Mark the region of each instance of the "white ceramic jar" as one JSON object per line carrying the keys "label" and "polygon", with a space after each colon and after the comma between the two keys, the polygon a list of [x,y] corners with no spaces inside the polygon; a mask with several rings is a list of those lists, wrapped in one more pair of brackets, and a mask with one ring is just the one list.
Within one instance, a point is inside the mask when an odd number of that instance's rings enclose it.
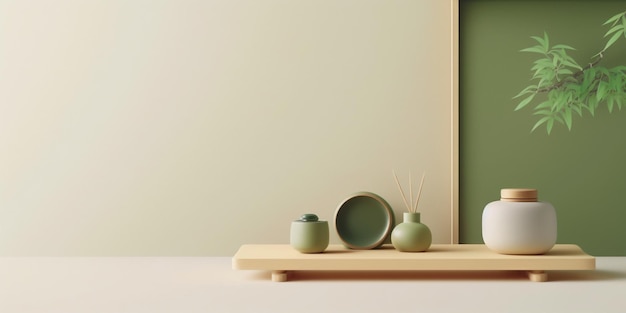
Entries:
{"label": "white ceramic jar", "polygon": [[489,249],[502,254],[543,254],[549,251],[556,243],[557,235],[557,222],[556,211],[550,203],[537,201],[537,189],[501,189],[501,200],[492,202],[485,206],[482,217],[482,236],[485,244]]}

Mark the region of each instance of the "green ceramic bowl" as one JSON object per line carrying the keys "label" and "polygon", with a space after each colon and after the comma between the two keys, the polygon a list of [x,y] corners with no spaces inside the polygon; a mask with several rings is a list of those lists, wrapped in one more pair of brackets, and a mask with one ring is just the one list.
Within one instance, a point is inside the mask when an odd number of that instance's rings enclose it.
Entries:
{"label": "green ceramic bowl", "polygon": [[388,203],[382,198],[374,193],[366,192],[361,192],[352,195],[342,202],[336,210],[334,224],[339,237],[346,247],[354,249],[371,249],[381,246],[387,238],[391,232],[395,223],[394,215],[392,210]]}

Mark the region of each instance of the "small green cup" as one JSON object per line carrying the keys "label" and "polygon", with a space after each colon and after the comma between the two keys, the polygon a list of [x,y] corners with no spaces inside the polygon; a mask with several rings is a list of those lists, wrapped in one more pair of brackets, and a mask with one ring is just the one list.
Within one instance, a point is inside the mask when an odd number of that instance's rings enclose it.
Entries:
{"label": "small green cup", "polygon": [[321,253],[329,246],[329,227],[327,221],[319,221],[317,215],[313,214],[303,214],[300,219],[292,222],[290,233],[290,242],[293,248],[302,253]]}

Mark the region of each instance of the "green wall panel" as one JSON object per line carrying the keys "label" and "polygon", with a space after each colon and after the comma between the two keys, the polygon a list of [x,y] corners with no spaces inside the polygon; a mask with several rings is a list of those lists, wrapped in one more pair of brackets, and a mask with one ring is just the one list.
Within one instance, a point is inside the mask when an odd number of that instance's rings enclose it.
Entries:
{"label": "green wall panel", "polygon": [[[598,110],[594,118],[587,114],[574,118],[572,131],[568,131],[564,125],[556,125],[549,136],[543,127],[530,132],[537,119],[530,106],[517,112],[513,111],[519,100],[511,98],[530,83],[532,62],[536,59],[535,55],[518,51],[536,44],[530,37],[548,33],[551,44],[566,44],[577,48],[571,55],[582,65],[592,62],[590,58],[604,47],[607,27],[601,25],[610,17],[626,10],[625,1],[466,1],[460,0],[460,239],[462,243],[481,243],[481,216],[485,204],[499,198],[499,189],[507,187],[538,187],[540,199],[551,202],[557,210],[559,227],[558,243],[576,243],[592,255],[626,255],[626,110],[610,112],[605,107]],[[606,54],[600,65],[607,66],[626,65],[626,38],[621,38]]]}

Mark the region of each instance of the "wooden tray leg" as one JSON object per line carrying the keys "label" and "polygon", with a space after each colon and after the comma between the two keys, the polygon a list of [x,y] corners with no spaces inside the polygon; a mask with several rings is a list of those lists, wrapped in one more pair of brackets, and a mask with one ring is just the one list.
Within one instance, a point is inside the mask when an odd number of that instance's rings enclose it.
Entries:
{"label": "wooden tray leg", "polygon": [[536,270],[532,270],[534,271],[528,271],[528,276],[531,281],[536,282],[545,282],[549,279],[548,278],[546,271]]}
{"label": "wooden tray leg", "polygon": [[287,280],[287,271],[279,270],[273,270],[271,274],[271,278],[273,282],[286,282]]}

